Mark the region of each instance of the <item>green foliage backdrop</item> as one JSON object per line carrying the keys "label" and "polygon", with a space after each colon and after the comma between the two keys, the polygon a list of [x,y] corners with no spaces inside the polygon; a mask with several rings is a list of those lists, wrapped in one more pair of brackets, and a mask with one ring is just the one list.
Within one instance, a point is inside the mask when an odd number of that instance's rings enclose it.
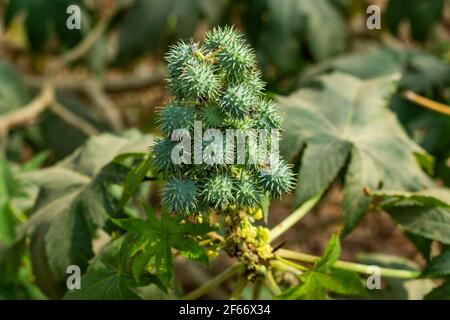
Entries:
{"label": "green foliage backdrop", "polygon": [[[346,297],[368,299],[450,299],[450,2],[446,0],[387,0],[381,7],[381,30],[366,28],[367,6],[381,2],[368,0],[51,0],[5,0],[0,3],[0,299],[166,299],[229,298],[330,299]],[[239,129],[282,129],[281,157],[273,175],[259,175],[264,167],[173,167],[169,156],[174,144],[169,139],[174,128],[183,127],[192,130],[192,121],[200,119],[206,128]],[[388,255],[383,247],[350,261],[346,241],[382,211],[401,237],[417,254],[413,261]],[[288,249],[310,244],[307,238],[303,243],[297,222],[310,212],[327,206],[335,192],[342,198],[337,205],[342,219],[317,256]],[[384,288],[376,293],[365,288],[368,265],[380,265]],[[68,5],[78,5],[81,15],[81,29],[69,30],[66,25]],[[82,289],[67,289],[67,266],[79,266]],[[293,195],[271,203],[268,198],[280,196],[293,187]],[[176,272],[180,264],[190,275]],[[196,262],[222,272],[215,274]],[[314,233],[331,234],[323,227]],[[292,168],[297,179],[294,188]]]}

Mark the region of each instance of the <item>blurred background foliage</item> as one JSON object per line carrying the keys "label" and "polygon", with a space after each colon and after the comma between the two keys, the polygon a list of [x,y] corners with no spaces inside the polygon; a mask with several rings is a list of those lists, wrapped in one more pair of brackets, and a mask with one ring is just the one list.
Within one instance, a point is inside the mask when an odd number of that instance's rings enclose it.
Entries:
{"label": "blurred background foliage", "polygon": [[[255,49],[270,95],[286,95],[303,86],[310,85],[315,76],[338,70],[365,79],[396,73],[401,74],[400,89],[391,99],[390,106],[412,138],[434,157],[435,165],[433,176],[441,184],[450,185],[450,117],[424,108],[404,97],[404,92],[410,91],[443,104],[450,105],[450,1],[444,0],[141,0],[0,0],[0,118],[19,110],[39,95],[47,77],[56,83],[56,104],[8,128],[0,121],[0,298],[44,298],[43,294],[29,281],[32,277],[29,255],[23,254],[26,245],[24,240],[16,241],[20,223],[27,220],[36,197],[35,190],[14,177],[18,174],[53,165],[70,154],[93,135],[104,132],[121,134],[130,128],[137,128],[143,132],[158,134],[155,123],[156,108],[169,99],[165,86],[163,57],[169,45],[181,39],[198,39],[210,28],[216,25],[234,25],[243,32]],[[373,3],[382,7],[381,30],[366,29],[367,7]],[[66,26],[66,7],[76,3],[81,9],[81,30],[69,30]]]}

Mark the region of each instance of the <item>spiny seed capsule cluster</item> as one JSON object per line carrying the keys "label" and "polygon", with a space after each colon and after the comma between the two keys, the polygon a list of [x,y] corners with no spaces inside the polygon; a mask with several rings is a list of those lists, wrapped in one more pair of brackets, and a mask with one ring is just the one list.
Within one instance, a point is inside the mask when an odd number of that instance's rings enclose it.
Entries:
{"label": "spiny seed capsule cluster", "polygon": [[[178,165],[173,162],[173,149],[181,142],[170,140],[175,129],[185,129],[192,138],[190,150],[181,150],[189,155],[193,152],[196,139],[194,125],[200,122],[202,130],[217,129],[224,133],[228,129],[248,131],[262,129],[268,130],[281,129],[282,119],[274,103],[264,97],[263,92],[265,85],[257,68],[254,52],[245,42],[242,36],[231,27],[216,28],[207,33],[203,44],[183,41],[172,47],[166,57],[169,76],[169,89],[175,98],[160,111],[159,125],[164,137],[153,146],[154,160],[154,167],[169,179],[162,192],[162,201],[168,210],[184,215],[205,214],[212,210],[225,215],[236,215],[225,224],[236,243],[227,243],[226,247],[232,250],[242,251],[242,246],[238,243],[243,241],[249,244],[245,249],[253,252],[252,259],[267,260],[271,254],[270,247],[264,237],[253,236],[262,232],[252,226],[249,211],[261,210],[261,204],[268,198],[279,198],[284,193],[292,189],[294,181],[290,166],[278,157],[271,161],[269,171],[266,164],[252,163],[236,163],[236,152],[229,154],[229,141],[211,137],[202,139],[201,147],[208,155],[224,160],[208,162],[203,154],[201,163],[186,161]],[[245,156],[252,156],[256,151],[246,142],[245,147]],[[249,235],[235,233],[248,231],[254,239],[249,242]]]}

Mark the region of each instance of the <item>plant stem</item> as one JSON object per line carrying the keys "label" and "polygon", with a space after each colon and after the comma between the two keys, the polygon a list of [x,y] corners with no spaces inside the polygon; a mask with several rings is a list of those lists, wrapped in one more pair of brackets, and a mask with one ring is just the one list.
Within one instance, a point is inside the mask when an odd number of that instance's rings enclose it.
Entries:
{"label": "plant stem", "polygon": [[23,213],[13,202],[10,202],[10,206],[11,210],[15,216],[18,220],[18,221],[22,223],[26,223],[28,220],[28,216]]}
{"label": "plant stem", "polygon": [[262,286],[262,282],[260,278],[257,278],[257,279],[254,284],[252,294],[252,300],[259,300],[260,298],[261,290]]}
{"label": "plant stem", "polygon": [[198,245],[201,246],[205,246],[209,245],[212,241],[211,239],[204,239],[206,240],[202,240],[198,242]]}
{"label": "plant stem", "polygon": [[14,111],[5,114],[0,117],[0,130],[8,133],[9,129],[15,128],[15,127],[30,123],[38,117],[41,113],[47,109],[54,99],[54,91],[52,86],[46,83],[43,87],[38,95],[31,102],[24,106]]}
{"label": "plant stem", "polygon": [[230,300],[236,300],[240,299],[242,292],[245,288],[248,282],[245,276],[241,276],[238,280],[235,288],[230,296]]}
{"label": "plant stem", "polygon": [[[421,272],[419,271],[404,270],[388,268],[380,268],[381,276],[390,278],[413,279],[418,277]],[[319,260],[321,258],[319,257],[303,253],[296,252],[284,249],[279,249],[276,254],[287,259],[297,260],[302,262],[313,263]],[[337,261],[334,266],[335,268],[345,270],[351,271],[363,274],[372,274],[368,269],[369,265],[362,264],[343,261]]]}
{"label": "plant stem", "polygon": [[118,133],[123,130],[123,125],[121,116],[120,112],[114,102],[103,90],[102,86],[100,82],[96,80],[89,80],[84,87],[84,92],[90,99],[96,107],[100,116],[110,125],[114,132]]}
{"label": "plant stem", "polygon": [[[193,282],[198,286],[208,281],[212,276],[198,264],[194,263],[193,262],[185,258],[177,260],[179,264],[182,268],[183,272],[180,276],[188,275]],[[229,298],[229,292],[225,288],[217,287],[208,292],[208,298],[215,300],[225,300]]]}
{"label": "plant stem", "polygon": [[301,219],[318,203],[325,191],[323,190],[318,193],[313,197],[307,201],[293,212],[285,219],[276,226],[270,231],[270,237],[271,241],[276,239],[294,225]]}
{"label": "plant stem", "polygon": [[207,233],[208,237],[209,236],[212,241],[216,241],[223,242],[224,240],[224,238],[216,232],[214,231]]}
{"label": "plant stem", "polygon": [[423,107],[434,111],[445,115],[450,116],[450,106],[437,102],[417,94],[414,92],[409,90],[404,92],[403,93],[403,97],[409,101]]}
{"label": "plant stem", "polygon": [[286,265],[290,266],[290,267],[294,268],[303,272],[308,270],[309,269],[301,265],[295,263],[291,261],[285,259],[279,256],[278,256],[275,258]]}
{"label": "plant stem", "polygon": [[194,53],[195,57],[196,56],[203,61],[204,61],[208,60],[206,58],[200,50],[195,50]]}
{"label": "plant stem", "polygon": [[57,101],[56,100],[49,105],[49,109],[58,116],[65,122],[73,127],[78,129],[82,132],[88,136],[92,136],[97,134],[100,132],[88,122],[83,119],[76,114],[72,112]]}
{"label": "plant stem", "polygon": [[194,300],[202,296],[211,290],[230,278],[235,274],[242,270],[242,265],[237,263],[228,268],[193,291],[183,297],[182,300]]}
{"label": "plant stem", "polygon": [[265,276],[265,283],[266,285],[273,294],[274,295],[276,296],[282,293],[276,282],[271,271],[267,271],[266,275]]}
{"label": "plant stem", "polygon": [[277,270],[281,270],[279,271],[294,273],[292,274],[299,275],[303,273],[303,272],[282,262],[278,260],[272,260],[271,263],[271,267]]}

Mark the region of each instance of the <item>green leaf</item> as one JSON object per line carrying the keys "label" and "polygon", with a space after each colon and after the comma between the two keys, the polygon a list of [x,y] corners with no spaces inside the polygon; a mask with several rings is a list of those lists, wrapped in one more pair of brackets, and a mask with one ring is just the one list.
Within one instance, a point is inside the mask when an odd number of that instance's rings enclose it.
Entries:
{"label": "green leaf", "polygon": [[21,166],[21,171],[24,172],[28,172],[39,169],[44,163],[50,155],[50,151],[46,150],[39,152],[36,154],[29,160]]}
{"label": "green leaf", "polygon": [[314,270],[325,272],[329,270],[336,262],[340,256],[341,254],[341,247],[339,237],[337,234],[333,234],[326,247],[323,255],[319,261],[315,264]]}
{"label": "green leaf", "polygon": [[450,280],[448,280],[445,282],[440,286],[436,288],[429,293],[425,296],[425,300],[450,300]]}
{"label": "green leaf", "polygon": [[[16,223],[14,215],[10,205],[7,201],[5,204],[1,198],[0,200],[0,244],[8,245],[12,244],[15,238],[15,227]],[[2,199],[3,197],[5,195],[2,195]]]}
{"label": "green leaf", "polygon": [[365,186],[375,190],[381,187],[411,190],[418,190],[431,185],[431,180],[427,177],[418,164],[414,153],[425,153],[422,149],[407,137],[395,116],[386,106],[386,100],[395,87],[394,83],[398,80],[398,74],[369,80],[361,80],[347,74],[336,73],[319,78],[322,89],[312,88],[301,89],[287,97],[279,97],[280,108],[287,114],[286,119],[284,137],[281,144],[281,150],[286,158],[293,159],[302,153],[299,183],[296,195],[296,205],[302,205],[310,195],[326,189],[341,170],[345,171],[344,190],[345,234],[353,229],[368,209],[369,200],[363,193]]}
{"label": "green leaf", "polygon": [[17,240],[8,248],[0,246],[0,299],[12,300],[23,299],[45,299],[45,297],[33,282],[33,277],[31,271],[31,267],[28,258],[25,254],[26,250],[26,244],[25,237]]}
{"label": "green leaf", "polygon": [[393,208],[386,209],[397,222],[406,230],[429,239],[436,240],[450,245],[450,210],[441,208],[425,207],[391,207]]}
{"label": "green leaf", "polygon": [[435,207],[450,208],[450,190],[443,188],[435,188],[433,189],[427,189],[416,192],[412,192],[388,190],[377,191],[371,192],[371,196],[383,207],[400,206],[412,206]]}
{"label": "green leaf", "polygon": [[425,277],[441,278],[450,275],[450,249],[446,248],[441,254],[435,257],[429,262],[422,275]]}
{"label": "green leaf", "polygon": [[307,46],[310,52],[315,59],[319,60],[330,57],[344,50],[346,42],[345,24],[342,15],[326,0],[318,0],[314,1],[304,0],[287,0],[283,1],[271,0],[255,1],[250,9],[252,13],[257,12],[263,17],[261,26],[256,25],[253,18],[247,22],[252,24],[249,28],[257,28],[254,32],[259,43],[259,51],[263,53],[263,60],[273,64],[283,72],[291,72],[296,70],[299,64],[298,62],[303,44]]}
{"label": "green leaf", "polygon": [[13,213],[12,208],[12,202],[13,198],[19,195],[20,189],[20,185],[11,172],[9,163],[4,159],[0,157],[0,245],[5,244],[3,245],[9,246],[15,241],[16,233],[15,229],[16,225],[16,220]]}
{"label": "green leaf", "polygon": [[399,84],[400,88],[409,90],[432,97],[435,90],[449,85],[450,81],[450,66],[442,60],[433,55],[426,52],[418,51],[401,50],[387,46],[378,46],[361,52],[346,54],[333,59],[322,62],[306,69],[300,78],[300,83],[308,83],[312,77],[322,74],[327,71],[338,71],[351,74],[362,79],[368,79],[397,74],[403,74]]}
{"label": "green leaf", "polygon": [[301,282],[302,280],[302,284],[294,287],[287,290],[277,297],[277,299],[282,300],[292,300],[296,299],[311,300],[326,300],[326,293],[325,289],[327,284],[332,278],[325,274],[317,273],[319,272],[310,271],[299,277]]}
{"label": "green leaf", "polygon": [[377,205],[389,213],[405,230],[428,239],[440,241],[450,245],[450,191],[447,189],[429,189],[413,193],[387,190],[385,191],[374,192],[372,196]]}
{"label": "green leaf", "polygon": [[342,17],[336,9],[332,6],[328,0],[315,0],[317,1],[302,0],[299,5],[307,18],[307,25],[306,30],[308,46],[312,54],[316,59],[320,60],[331,57],[334,55],[344,51],[346,43],[346,29],[344,21]]}
{"label": "green leaf", "polygon": [[[351,74],[361,78],[366,79],[397,73],[402,73],[402,78],[399,84],[399,91],[410,90],[434,100],[443,102],[441,91],[450,86],[450,65],[432,54],[420,51],[413,51],[385,46],[378,46],[361,52],[346,54],[331,60],[326,61],[308,68],[300,77],[299,84],[308,84],[316,75],[331,71],[339,71]],[[421,146],[437,158],[437,170],[441,179],[445,169],[441,162],[450,148],[450,118],[437,113],[430,112],[404,99],[401,95],[397,94],[392,97],[390,101],[391,108],[397,115],[415,141],[420,142]],[[434,164],[427,158],[424,163],[421,163],[429,174],[433,174]],[[427,157],[416,154],[419,161]]]}
{"label": "green leaf", "polygon": [[[6,8],[4,17],[6,27],[10,24],[17,15],[24,13],[26,14],[25,23],[25,27],[28,39],[31,45],[34,50],[41,50],[53,34],[57,34],[62,43],[67,46],[73,46],[81,40],[82,36],[82,30],[71,30],[67,28],[66,21],[69,16],[66,11],[70,4],[75,4],[83,9],[82,1],[78,0],[58,0],[50,2],[45,0],[15,0],[9,2]],[[82,22],[82,29],[86,28],[87,13],[82,11],[81,24]]]}
{"label": "green leaf", "polygon": [[426,261],[429,261],[431,253],[432,245],[432,240],[425,238],[410,232],[406,231],[405,230],[404,234],[415,246],[417,249],[421,254]]}
{"label": "green leaf", "polygon": [[435,88],[442,88],[450,85],[450,65],[447,63],[430,54],[421,52],[411,52],[409,55],[408,63],[405,70],[404,75],[400,83],[400,88],[407,89],[432,97],[434,92]]}
{"label": "green leaf", "polygon": [[350,74],[361,79],[368,79],[392,75],[402,73],[407,62],[407,52],[402,51],[386,46],[378,46],[359,52],[351,52],[313,65],[306,68],[304,72],[300,75],[299,84],[308,84],[311,80],[321,74],[332,71],[337,71]]}
{"label": "green leaf", "polygon": [[345,270],[336,269],[332,268],[330,272],[330,277],[334,280],[330,280],[327,284],[327,289],[339,295],[356,296],[363,298],[367,298],[367,293],[362,281],[358,274],[354,272]]}
{"label": "green leaf", "polygon": [[118,55],[116,59],[119,63],[128,63],[146,52],[150,50],[161,49],[161,42],[168,33],[176,39],[192,37],[194,32],[200,12],[200,7],[199,0],[186,0],[182,1],[170,0],[137,0],[133,6],[126,14],[120,26],[118,40],[119,42]]}
{"label": "green leaf", "polygon": [[17,72],[8,64],[0,59],[0,116],[7,113],[19,108],[24,105],[29,101],[29,95],[26,89],[25,85]]}
{"label": "green leaf", "polygon": [[[330,139],[327,141],[320,141],[320,138],[316,138],[314,143],[308,144],[303,152],[302,163],[302,168],[299,173],[298,186],[295,200],[297,204],[303,204],[314,196],[328,187],[338,174],[345,164],[351,151],[351,144],[346,141],[334,141]],[[319,159],[322,161],[317,161]]]}
{"label": "green leaf", "polygon": [[135,288],[144,286],[150,283],[158,283],[157,279],[151,277],[151,275],[137,279],[131,273],[127,265],[127,258],[121,246],[123,245],[125,239],[121,238],[114,241],[107,245],[91,262],[86,272],[81,278],[81,289],[68,290],[64,298],[71,300],[118,300],[129,299],[136,300],[140,299],[134,290]]}
{"label": "green leaf", "polygon": [[208,264],[208,258],[202,247],[200,247],[194,239],[195,236],[204,235],[213,230],[208,223],[195,224],[189,223],[180,223],[184,216],[176,215],[171,218],[167,212],[163,213],[161,219],[157,219],[154,212],[149,208],[144,206],[147,216],[147,220],[137,219],[128,219],[114,220],[118,225],[127,230],[130,236],[128,244],[130,253],[132,260],[132,268],[133,274],[137,277],[146,269],[149,264],[156,270],[156,274],[165,286],[168,286],[171,279],[173,266],[171,248],[179,250],[184,257]]}
{"label": "green leaf", "polygon": [[[269,14],[267,21],[262,30],[255,30],[255,35],[259,44],[260,50],[263,54],[263,62],[271,62],[283,72],[294,71],[297,67],[298,63],[297,59],[301,48],[301,43],[298,36],[304,28],[304,22],[301,21],[302,13],[298,10],[299,5],[298,1],[287,0],[282,2],[273,0],[265,1],[253,1],[253,5],[252,10],[262,10],[263,5],[267,6]],[[249,23],[255,24],[254,20],[250,20]]]}
{"label": "green leaf", "polygon": [[138,189],[151,168],[152,162],[152,157],[148,154],[140,163],[132,168],[128,174],[123,188],[124,190],[117,209],[121,209]]}
{"label": "green leaf", "polygon": [[356,273],[345,270],[340,270],[333,268],[341,253],[340,241],[338,235],[334,234],[328,243],[324,253],[321,259],[317,261],[313,269],[299,276],[300,285],[294,287],[287,290],[277,297],[277,299],[285,299],[290,300],[294,299],[311,300],[325,300],[329,291],[337,294],[346,295],[365,296],[366,294],[360,278]]}
{"label": "green leaf", "polygon": [[388,26],[392,33],[397,34],[401,22],[405,20],[409,22],[413,37],[418,40],[423,41],[425,40],[434,24],[438,23],[443,12],[444,4],[444,0],[423,0],[415,1],[414,5],[409,5],[412,3],[407,0],[390,0],[388,3],[385,14],[385,18]]}
{"label": "green leaf", "polygon": [[134,151],[139,151],[144,153],[153,140],[148,136],[131,139],[105,134],[93,138],[67,158],[52,167],[23,175],[22,179],[32,181],[39,186],[40,190],[32,215],[26,226],[27,233],[31,240],[30,248],[34,271],[37,282],[45,293],[51,297],[60,297],[64,291],[64,282],[67,275],[66,268],[70,265],[76,264],[83,269],[87,266],[87,261],[92,257],[91,240],[95,233],[97,228],[101,228],[109,218],[109,214],[115,212],[116,203],[109,191],[111,185],[123,183],[128,172],[127,167],[113,161],[118,154]]}
{"label": "green leaf", "polygon": [[0,276],[0,283],[3,285],[7,284],[11,284],[15,282],[18,276],[19,271],[22,257],[25,251],[25,243],[24,239],[15,242],[10,248],[0,247],[0,265],[2,272]]}

